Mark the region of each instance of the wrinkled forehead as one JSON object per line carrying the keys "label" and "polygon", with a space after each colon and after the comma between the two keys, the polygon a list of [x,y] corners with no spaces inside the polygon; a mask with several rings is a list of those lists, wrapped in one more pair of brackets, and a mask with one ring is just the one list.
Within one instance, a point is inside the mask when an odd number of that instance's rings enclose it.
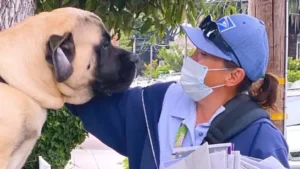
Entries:
{"label": "wrinkled forehead", "polygon": [[76,39],[75,40],[75,41],[85,43],[91,43],[95,45],[98,45],[104,41],[110,40],[111,37],[106,28],[104,24],[100,18],[92,14],[90,14],[82,17],[76,21],[73,31],[73,33]]}

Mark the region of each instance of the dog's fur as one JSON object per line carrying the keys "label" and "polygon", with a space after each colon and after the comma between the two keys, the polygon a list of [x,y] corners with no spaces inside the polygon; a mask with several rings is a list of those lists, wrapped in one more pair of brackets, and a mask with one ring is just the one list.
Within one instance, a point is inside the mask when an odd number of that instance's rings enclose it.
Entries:
{"label": "dog's fur", "polygon": [[93,13],[73,8],[62,8],[49,12],[44,12],[28,18],[22,22],[15,25],[10,28],[0,32],[0,75],[7,84],[0,82],[0,169],[20,169],[24,164],[33,147],[40,135],[42,127],[46,119],[46,109],[60,109],[65,103],[78,104],[82,104],[88,101],[94,96],[96,92],[105,93],[121,92],[127,89],[135,76],[136,68],[137,56],[125,50],[115,47],[110,44],[110,37],[101,19]]}

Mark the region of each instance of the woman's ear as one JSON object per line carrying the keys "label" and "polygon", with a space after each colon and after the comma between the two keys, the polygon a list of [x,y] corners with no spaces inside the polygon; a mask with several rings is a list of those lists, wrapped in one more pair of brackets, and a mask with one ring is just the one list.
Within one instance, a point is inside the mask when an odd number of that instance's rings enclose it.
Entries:
{"label": "woman's ear", "polygon": [[245,71],[241,68],[237,68],[229,72],[227,76],[225,78],[225,85],[228,86],[236,86],[242,82],[244,80],[245,76]]}

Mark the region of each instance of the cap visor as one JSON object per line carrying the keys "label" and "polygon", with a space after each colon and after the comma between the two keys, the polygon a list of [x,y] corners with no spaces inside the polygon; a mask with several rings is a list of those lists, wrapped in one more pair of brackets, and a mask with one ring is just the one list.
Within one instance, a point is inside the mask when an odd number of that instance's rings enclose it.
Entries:
{"label": "cap visor", "polygon": [[209,54],[226,60],[231,61],[232,59],[232,58],[224,53],[212,42],[205,38],[202,30],[198,28],[196,28],[185,26],[181,26],[185,32],[187,36],[194,45],[199,49]]}

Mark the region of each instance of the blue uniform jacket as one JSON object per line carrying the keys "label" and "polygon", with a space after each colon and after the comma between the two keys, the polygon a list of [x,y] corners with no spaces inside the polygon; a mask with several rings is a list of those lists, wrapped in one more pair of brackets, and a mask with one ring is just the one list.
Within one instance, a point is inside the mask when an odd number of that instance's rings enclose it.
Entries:
{"label": "blue uniform jacket", "polygon": [[[158,137],[158,123],[162,107],[164,96],[169,86],[172,82],[153,84],[145,88],[139,87],[132,88],[123,93],[114,94],[111,96],[103,97],[95,96],[92,100],[85,104],[81,105],[74,105],[66,104],[67,108],[75,115],[81,119],[84,125],[84,128],[104,143],[119,153],[129,158],[129,163],[130,169],[156,169],[156,166],[160,164],[159,157],[160,152]],[[289,168],[288,161],[288,147],[284,138],[276,128],[272,124],[270,121],[263,119],[255,122],[235,137],[227,141],[234,143],[235,149],[240,150],[241,154],[258,158],[265,158],[272,155],[279,160],[285,167]],[[147,111],[145,116],[143,108]],[[152,141],[149,140],[150,136]],[[143,107],[143,101],[145,106]]]}

